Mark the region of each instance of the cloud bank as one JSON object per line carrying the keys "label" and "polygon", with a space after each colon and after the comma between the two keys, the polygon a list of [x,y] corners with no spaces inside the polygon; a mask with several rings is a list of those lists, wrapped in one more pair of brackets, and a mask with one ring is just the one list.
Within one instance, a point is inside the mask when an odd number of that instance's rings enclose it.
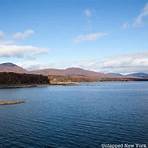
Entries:
{"label": "cloud bank", "polygon": [[94,60],[86,62],[80,65],[81,67],[94,70],[106,72],[111,72],[124,73],[141,72],[148,72],[148,52],[144,52],[142,53],[137,53],[133,54],[121,55],[110,58],[108,58],[104,60],[100,61]]}

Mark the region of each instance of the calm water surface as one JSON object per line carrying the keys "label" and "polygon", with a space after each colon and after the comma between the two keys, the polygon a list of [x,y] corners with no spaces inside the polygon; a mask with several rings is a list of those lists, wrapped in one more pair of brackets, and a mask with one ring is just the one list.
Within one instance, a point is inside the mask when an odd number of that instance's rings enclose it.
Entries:
{"label": "calm water surface", "polygon": [[138,143],[143,143],[148,144],[148,82],[106,82],[102,83],[86,83],[79,86],[55,86],[32,88],[10,89],[0,89],[0,99],[19,99],[17,98],[25,99],[27,102],[23,104],[7,106],[0,106],[0,147],[46,147],[75,148],[79,147],[86,148],[93,148],[100,147],[100,144],[105,143],[127,143],[131,144]]}

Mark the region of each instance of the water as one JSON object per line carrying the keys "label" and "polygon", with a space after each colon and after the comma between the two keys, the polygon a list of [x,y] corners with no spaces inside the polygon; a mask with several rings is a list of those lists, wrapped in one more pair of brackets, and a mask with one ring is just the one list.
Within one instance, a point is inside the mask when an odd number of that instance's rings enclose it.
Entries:
{"label": "water", "polygon": [[127,143],[131,144],[138,143],[148,144],[148,82],[104,82],[102,83],[85,83],[79,86],[55,86],[32,88],[10,89],[0,89],[0,99],[26,99],[27,103],[23,104],[7,106],[0,106],[0,147],[46,147],[75,148],[79,147],[84,148],[92,148],[101,147],[100,145],[104,143],[111,143],[118,144]]}

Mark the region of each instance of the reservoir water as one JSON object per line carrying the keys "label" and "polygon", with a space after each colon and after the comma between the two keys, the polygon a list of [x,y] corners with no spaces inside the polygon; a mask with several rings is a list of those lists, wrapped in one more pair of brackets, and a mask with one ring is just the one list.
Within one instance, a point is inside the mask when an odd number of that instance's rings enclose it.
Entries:
{"label": "reservoir water", "polygon": [[142,144],[148,144],[148,82],[102,82],[98,83],[86,83],[76,86],[52,86],[28,88],[6,89],[0,89],[0,99],[25,99],[27,103],[15,105],[0,106],[0,148],[11,147],[36,147],[71,148],[97,148],[101,147],[101,144],[133,144],[137,143]]}

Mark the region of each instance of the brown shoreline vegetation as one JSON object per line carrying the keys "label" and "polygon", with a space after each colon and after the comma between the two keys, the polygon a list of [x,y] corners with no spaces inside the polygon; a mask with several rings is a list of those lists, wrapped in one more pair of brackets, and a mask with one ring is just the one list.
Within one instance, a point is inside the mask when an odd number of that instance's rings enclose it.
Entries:
{"label": "brown shoreline vegetation", "polygon": [[0,100],[0,105],[12,105],[25,103],[25,100]]}
{"label": "brown shoreline vegetation", "polygon": [[48,75],[49,84],[58,84],[56,85],[61,84],[77,84],[81,82],[97,82],[112,81],[126,81],[124,82],[129,81],[148,81],[148,79],[137,78],[131,77],[103,77],[93,76],[77,75],[66,76],[56,75]]}
{"label": "brown shoreline vegetation", "polygon": [[0,85],[6,86],[8,85],[12,86],[19,85],[17,86],[22,85],[32,85],[36,84],[34,85],[41,84],[48,84],[49,82],[48,77],[46,76],[41,75],[29,74],[24,74],[9,72],[0,72]]}

